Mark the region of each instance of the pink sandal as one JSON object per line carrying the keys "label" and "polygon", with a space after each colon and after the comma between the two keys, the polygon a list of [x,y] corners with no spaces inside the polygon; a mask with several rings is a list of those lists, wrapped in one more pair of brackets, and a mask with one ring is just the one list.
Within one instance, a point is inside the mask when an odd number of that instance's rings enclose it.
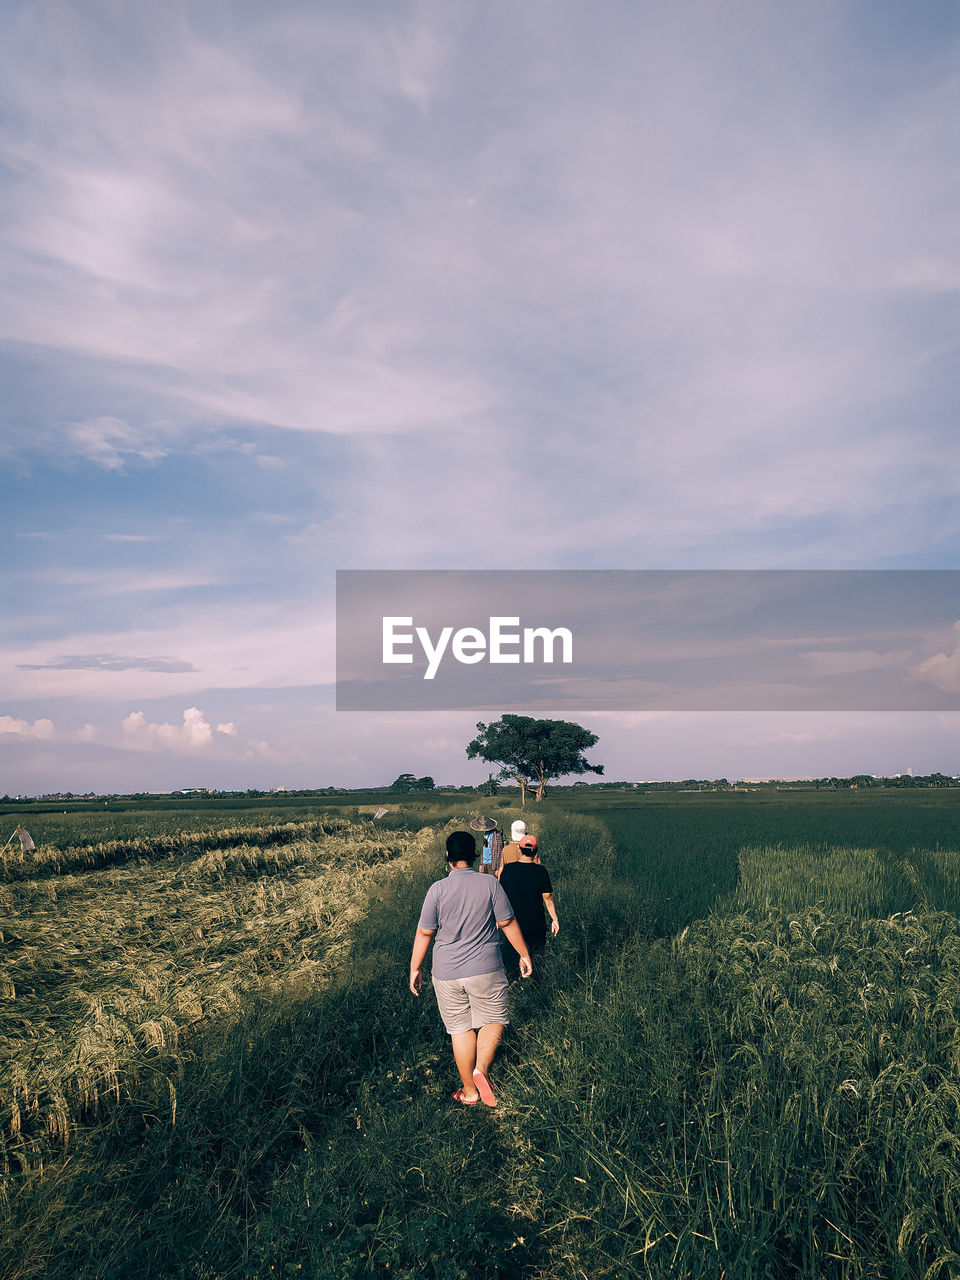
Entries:
{"label": "pink sandal", "polygon": [[492,1107],[497,1105],[497,1101],[490,1082],[486,1074],[476,1069],[473,1074],[474,1082],[478,1090],[480,1097],[486,1105]]}
{"label": "pink sandal", "polygon": [[463,1096],[464,1091],[462,1087],[459,1087],[452,1095],[453,1100],[468,1106],[476,1105],[480,1100],[479,1095],[477,1098],[469,1099]]}

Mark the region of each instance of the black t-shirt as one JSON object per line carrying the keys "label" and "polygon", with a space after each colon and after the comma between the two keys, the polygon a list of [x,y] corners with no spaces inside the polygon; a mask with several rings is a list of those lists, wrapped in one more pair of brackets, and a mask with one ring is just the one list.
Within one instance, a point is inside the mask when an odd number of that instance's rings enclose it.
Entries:
{"label": "black t-shirt", "polygon": [[543,898],[544,894],[552,893],[551,880],[546,868],[541,864],[518,861],[506,865],[502,872],[500,882],[510,901],[517,921],[528,945],[533,941],[546,939],[546,919]]}

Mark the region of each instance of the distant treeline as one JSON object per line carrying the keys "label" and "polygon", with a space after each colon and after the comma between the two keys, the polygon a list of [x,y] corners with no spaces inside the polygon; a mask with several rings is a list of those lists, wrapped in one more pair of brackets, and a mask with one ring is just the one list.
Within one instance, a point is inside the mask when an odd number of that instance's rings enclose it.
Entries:
{"label": "distant treeline", "polygon": [[578,787],[590,786],[592,790],[633,788],[649,791],[712,791],[737,788],[790,790],[872,788],[960,787],[960,778],[937,772],[926,775],[911,775],[877,776],[860,774],[843,777],[829,777],[798,779],[742,779],[732,782],[725,779],[687,779],[680,781],[645,781],[632,784],[623,782],[574,784]]}
{"label": "distant treeline", "polygon": [[[181,806],[193,810],[197,804],[214,804],[218,810],[260,808],[259,801],[268,800],[278,808],[299,806],[312,800],[350,797],[351,803],[380,801],[384,796],[395,799],[400,788],[395,784],[362,788],[325,788],[276,791],[249,789],[242,791],[221,791],[198,788],[168,793],[85,794],[61,793],[30,797],[4,795],[0,800],[0,818],[5,814],[89,812],[94,806],[100,811],[115,812],[160,810],[169,811]],[[864,774],[796,779],[703,779],[577,782],[571,786],[553,785],[547,792],[575,793],[586,789],[597,792],[638,791],[666,792],[753,789],[795,790],[869,788],[954,788],[960,786],[960,777],[936,772],[928,774],[877,776]],[[436,785],[435,793],[475,794],[486,790],[488,782],[477,786]],[[519,794],[519,787],[501,783],[497,789],[501,795]]]}
{"label": "distant treeline", "polygon": [[858,774],[848,777],[826,777],[805,781],[790,782],[776,781],[761,785],[771,785],[779,787],[813,787],[818,789],[869,788],[960,787],[960,778],[937,772],[926,775],[896,775],[888,777]]}

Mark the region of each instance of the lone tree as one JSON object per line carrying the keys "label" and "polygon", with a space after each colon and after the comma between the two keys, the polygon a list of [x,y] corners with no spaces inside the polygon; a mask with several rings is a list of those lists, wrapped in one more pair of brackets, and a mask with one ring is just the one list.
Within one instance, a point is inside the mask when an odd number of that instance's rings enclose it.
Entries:
{"label": "lone tree", "polygon": [[602,775],[604,766],[588,764],[583,753],[597,743],[599,737],[574,722],[538,719],[512,714],[504,714],[501,719],[488,725],[477,723],[478,735],[465,748],[468,759],[478,758],[501,765],[501,779],[517,781],[524,805],[528,786],[536,785],[536,800],[542,799],[549,779],[571,774],[591,772]]}

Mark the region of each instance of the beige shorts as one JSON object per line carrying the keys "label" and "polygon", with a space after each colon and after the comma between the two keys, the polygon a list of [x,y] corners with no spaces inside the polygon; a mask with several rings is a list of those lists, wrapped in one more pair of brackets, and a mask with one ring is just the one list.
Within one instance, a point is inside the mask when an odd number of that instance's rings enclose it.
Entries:
{"label": "beige shorts", "polygon": [[478,1029],[489,1023],[509,1024],[507,997],[508,985],[503,968],[486,974],[458,979],[432,979],[440,1013],[447,1033],[452,1035]]}

